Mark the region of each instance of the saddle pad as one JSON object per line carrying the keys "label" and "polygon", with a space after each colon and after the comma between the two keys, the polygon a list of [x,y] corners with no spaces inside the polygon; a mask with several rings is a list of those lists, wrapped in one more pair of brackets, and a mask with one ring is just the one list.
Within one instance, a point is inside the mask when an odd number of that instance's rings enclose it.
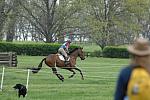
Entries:
{"label": "saddle pad", "polygon": [[[56,54],[58,55],[60,60],[65,61],[64,57],[60,54]],[[71,60],[70,59],[70,57],[69,57],[67,61]]]}

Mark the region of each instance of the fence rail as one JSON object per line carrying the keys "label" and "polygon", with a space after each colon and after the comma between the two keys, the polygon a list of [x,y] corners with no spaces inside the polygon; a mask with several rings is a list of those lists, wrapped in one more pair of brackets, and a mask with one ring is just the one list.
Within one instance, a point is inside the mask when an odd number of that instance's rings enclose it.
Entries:
{"label": "fence rail", "polygon": [[0,65],[11,67],[17,67],[17,56],[15,52],[0,52]]}

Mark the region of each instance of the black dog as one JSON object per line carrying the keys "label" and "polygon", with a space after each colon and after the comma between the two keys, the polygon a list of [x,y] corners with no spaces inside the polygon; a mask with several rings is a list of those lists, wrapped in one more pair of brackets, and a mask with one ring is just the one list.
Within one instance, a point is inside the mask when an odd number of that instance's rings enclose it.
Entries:
{"label": "black dog", "polygon": [[12,88],[17,89],[18,89],[18,96],[20,99],[21,94],[24,98],[25,97],[27,93],[27,89],[26,86],[25,86],[21,84],[17,84]]}

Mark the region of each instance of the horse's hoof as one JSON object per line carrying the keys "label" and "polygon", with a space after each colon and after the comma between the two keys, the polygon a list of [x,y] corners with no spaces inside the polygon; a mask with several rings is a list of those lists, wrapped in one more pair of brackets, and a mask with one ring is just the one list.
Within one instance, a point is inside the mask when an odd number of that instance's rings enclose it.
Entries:
{"label": "horse's hoof", "polygon": [[64,79],[61,79],[62,82],[64,82]]}
{"label": "horse's hoof", "polygon": [[81,79],[84,80],[84,78]]}
{"label": "horse's hoof", "polygon": [[70,75],[68,78],[72,78]]}
{"label": "horse's hoof", "polygon": [[73,76],[72,75],[67,78],[72,78]]}
{"label": "horse's hoof", "polygon": [[38,72],[36,70],[32,70],[33,75],[34,74]]}

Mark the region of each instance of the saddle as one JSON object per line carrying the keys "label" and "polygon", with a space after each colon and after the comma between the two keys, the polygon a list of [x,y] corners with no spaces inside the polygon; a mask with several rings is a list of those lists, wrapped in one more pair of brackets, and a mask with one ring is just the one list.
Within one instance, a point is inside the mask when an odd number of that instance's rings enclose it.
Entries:
{"label": "saddle", "polygon": [[[61,54],[57,53],[56,55],[58,55],[59,59],[63,61],[65,61],[65,57]],[[70,59],[70,57],[69,57],[67,61],[71,60]]]}

